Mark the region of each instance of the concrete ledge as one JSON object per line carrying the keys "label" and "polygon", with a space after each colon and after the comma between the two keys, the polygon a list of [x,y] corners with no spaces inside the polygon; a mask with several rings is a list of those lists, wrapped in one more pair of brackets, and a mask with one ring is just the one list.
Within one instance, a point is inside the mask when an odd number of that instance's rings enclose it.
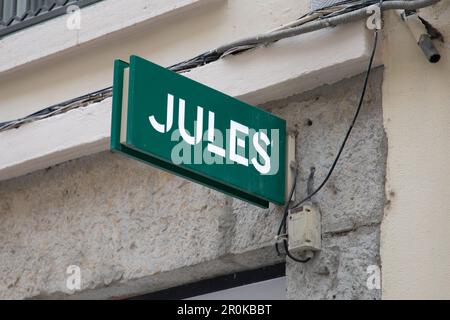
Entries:
{"label": "concrete ledge", "polygon": [[[131,6],[129,1],[117,0],[106,0],[81,9],[81,18],[82,28],[78,30],[68,30],[66,26],[67,14],[17,32],[0,39],[0,74],[32,62],[40,60],[91,41],[108,36],[114,33],[143,22],[156,21],[211,2],[211,0],[134,0]],[[8,50],[8,48],[20,48],[20,50]],[[39,38],[38,42],[34,41]]]}
{"label": "concrete ledge", "polygon": [[365,71],[372,48],[372,35],[367,30],[364,23],[360,22],[332,28],[328,28],[291,38],[285,39],[259,49],[235,56],[229,57],[190,72],[186,76],[250,103],[257,104],[286,97],[298,93],[310,90],[324,84],[330,84],[355,75]]}
{"label": "concrete ledge", "polygon": [[210,261],[206,261],[195,265],[186,266],[178,269],[153,274],[139,279],[135,279],[124,282],[120,279],[111,283],[107,286],[101,285],[97,288],[92,288],[71,294],[64,292],[55,292],[43,293],[32,298],[38,300],[58,300],[65,299],[74,300],[121,299],[130,298],[151,292],[155,292],[212,278],[227,274],[255,269],[276,264],[284,261],[284,258],[276,255],[273,246],[268,246],[253,250],[239,254],[229,254]]}
{"label": "concrete ledge", "polygon": [[[184,74],[188,77],[250,103],[255,104],[278,99],[312,89],[320,85],[333,83],[364,71],[370,54],[372,39],[362,22],[319,31],[280,41],[274,44],[235,56],[229,57]],[[25,125],[19,128],[0,133],[0,180],[13,178],[76,158],[108,149],[110,126],[111,97],[101,102],[46,119]]]}
{"label": "concrete ledge", "polygon": [[106,150],[109,146],[111,107],[112,98],[108,98],[101,102],[93,104],[88,107],[76,109],[60,115],[27,124],[17,129],[13,129],[0,133],[0,148],[2,156],[0,158],[0,181],[19,176],[55,165],[72,159]]}

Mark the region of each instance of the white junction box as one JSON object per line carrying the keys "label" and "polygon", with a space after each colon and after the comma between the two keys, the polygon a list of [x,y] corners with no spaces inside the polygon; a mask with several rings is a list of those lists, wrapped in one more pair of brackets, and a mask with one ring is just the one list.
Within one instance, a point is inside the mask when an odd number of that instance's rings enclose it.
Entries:
{"label": "white junction box", "polygon": [[307,256],[312,252],[321,250],[321,215],[319,209],[311,203],[307,203],[301,207],[290,211],[288,217],[287,225],[288,229],[288,243],[289,251],[293,254],[303,256]]}

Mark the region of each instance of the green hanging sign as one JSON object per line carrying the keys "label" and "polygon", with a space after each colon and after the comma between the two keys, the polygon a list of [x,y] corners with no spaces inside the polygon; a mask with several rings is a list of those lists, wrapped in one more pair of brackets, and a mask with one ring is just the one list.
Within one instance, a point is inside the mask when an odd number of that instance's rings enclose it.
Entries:
{"label": "green hanging sign", "polygon": [[268,207],[270,201],[281,206],[285,202],[286,156],[286,121],[258,108],[245,103],[183,76],[136,56],[130,56],[130,64],[117,59],[114,70],[113,103],[111,135],[111,150],[118,152],[186,178],[260,206]]}

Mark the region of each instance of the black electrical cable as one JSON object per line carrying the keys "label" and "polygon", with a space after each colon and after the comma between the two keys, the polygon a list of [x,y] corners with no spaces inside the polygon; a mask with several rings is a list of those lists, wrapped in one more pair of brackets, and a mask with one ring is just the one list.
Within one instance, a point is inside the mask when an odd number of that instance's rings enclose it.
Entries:
{"label": "black electrical cable", "polygon": [[[295,191],[298,172],[298,171],[297,167],[295,171],[293,185],[289,194],[288,200],[284,208],[283,218],[283,220],[285,216],[286,218],[289,211],[289,204]],[[300,259],[295,257],[291,254],[289,250],[288,245],[286,238],[284,238],[283,241],[283,245],[285,252],[286,255],[291,259],[296,262],[303,263],[309,262],[311,258],[304,259]],[[278,254],[280,256],[280,252],[278,246],[278,242],[276,242],[275,247]],[[284,234],[286,234],[286,224],[284,224]],[[279,230],[277,238],[281,235]]]}
{"label": "black electrical cable", "polygon": [[286,255],[292,260],[299,263],[306,263],[310,261],[311,259],[312,258],[301,259],[294,257],[290,252],[288,246],[287,240],[285,239],[283,240],[283,244],[285,251]]}
{"label": "black electrical cable", "polygon": [[376,49],[376,45],[378,38],[378,31],[375,31],[374,44],[371,57],[369,62],[369,66],[366,75],[363,88],[357,109],[350,126],[347,132],[343,142],[333,163],[327,175],[323,181],[318,188],[301,201],[292,207],[293,209],[297,208],[305,202],[309,200],[321,190],[325,185],[327,183],[333,172],[343,151],[351,133],[361,110],[363,103],[370,73],[372,66],[375,53]]}
{"label": "black electrical cable", "polygon": [[[294,193],[296,186],[298,170],[296,167],[295,171],[293,185],[289,194],[288,199],[284,207],[283,214],[283,219],[287,214],[289,210],[289,205]],[[275,248],[277,252],[278,255],[281,255],[278,245],[278,237],[280,236],[281,230],[278,230],[277,239],[276,238]]]}
{"label": "black electrical cable", "polygon": [[[318,19],[324,18],[328,18],[336,16],[353,11],[358,10],[365,7],[369,7],[369,6],[374,4],[379,3],[379,0],[368,0],[364,1],[359,1],[356,3],[357,1],[351,1],[344,4],[348,4],[349,5],[338,11],[327,14],[322,17]],[[338,3],[334,5],[338,7],[345,3]]]}
{"label": "black electrical cable", "polygon": [[[179,73],[189,71],[194,68],[213,62],[228,54],[235,54],[249,50],[263,44],[277,41],[279,40],[262,40],[259,36],[255,36],[255,43],[243,44],[237,44],[222,53],[217,52],[218,48],[201,54],[191,59],[172,65],[168,69]],[[300,18],[299,19],[315,13],[323,13],[323,15],[314,18],[315,23],[323,19],[332,18],[359,10],[376,2],[378,0],[348,0],[340,3],[328,6],[318,10],[311,11]],[[82,96],[59,104],[55,106],[45,108],[32,115],[27,116],[23,118],[13,120],[0,123],[0,131],[6,130],[10,128],[15,128],[25,123],[37,120],[54,115],[53,111],[57,110],[57,114],[71,109],[68,103],[75,102],[84,97]],[[383,2],[392,3],[392,5],[385,6],[387,10],[398,8],[405,6],[411,9],[417,9],[439,1],[440,0],[412,0],[408,1],[388,0],[380,0],[380,7]],[[292,37],[301,33],[289,33],[280,38]],[[111,87],[100,90],[103,93],[111,93]],[[328,13],[323,12],[334,8],[338,11]],[[319,28],[324,28],[328,24],[320,24]],[[314,22],[312,20],[304,24],[313,23]],[[291,30],[299,27],[286,28]],[[308,31],[304,32],[311,32],[312,28]]]}
{"label": "black electrical cable", "polygon": [[[293,185],[289,194],[288,200],[284,208],[283,217],[287,216],[289,209],[289,204],[295,191],[298,172],[298,170],[296,167],[295,171]],[[288,246],[287,240],[283,238],[283,245],[285,252],[286,255],[293,260],[300,263],[304,263],[308,262],[311,258],[304,259],[299,259],[293,256],[290,252]],[[278,255],[281,255],[280,250],[279,252],[278,242],[276,242],[275,247]],[[281,235],[279,230],[277,238]],[[286,227],[284,229],[286,232]],[[278,241],[278,239],[275,240]]]}
{"label": "black electrical cable", "polygon": [[[285,254],[291,259],[296,262],[303,263],[305,263],[311,260],[311,258],[301,259],[295,257],[290,253],[288,245],[286,238],[287,236],[286,227],[286,223],[284,223],[284,228],[282,228],[284,231],[284,235],[286,235],[282,242],[283,242],[283,246],[285,251]],[[294,180],[292,188],[290,192],[289,197],[284,209],[283,219],[285,220],[288,214],[289,210],[289,204],[292,199],[293,194],[295,190],[298,172],[298,168],[296,168],[295,171]],[[278,246],[278,242],[276,242],[276,249],[279,256],[280,252]],[[280,231],[279,229],[279,233],[277,239],[280,235]]]}
{"label": "black electrical cable", "polygon": [[[347,142],[362,108],[363,103],[365,95],[367,88],[368,82],[372,67],[376,51],[378,40],[379,31],[377,29],[374,34],[374,41],[372,51],[369,62],[359,102],[356,111],[349,128],[338,152],[336,157],[325,178],[319,186],[318,188],[302,200],[293,206],[291,209],[297,208],[309,200],[321,190],[325,186],[332,174],[338,162]],[[280,237],[282,230],[286,231],[286,222],[289,210],[288,208],[291,197],[292,199],[293,190],[291,190],[291,195],[285,207],[284,213],[278,230],[277,238]],[[295,261],[304,263],[311,259],[301,260],[297,259],[290,254],[287,243],[287,239],[283,239],[284,249],[285,247],[286,255],[290,258]],[[279,254],[278,242],[275,246],[278,253]],[[384,1],[381,0],[380,4]],[[293,188],[295,188],[295,182]]]}

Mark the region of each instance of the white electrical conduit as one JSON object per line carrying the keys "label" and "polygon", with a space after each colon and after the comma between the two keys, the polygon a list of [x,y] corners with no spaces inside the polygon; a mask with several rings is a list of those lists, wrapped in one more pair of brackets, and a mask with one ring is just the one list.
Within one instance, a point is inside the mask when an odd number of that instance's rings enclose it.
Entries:
{"label": "white electrical conduit", "polygon": [[324,14],[322,13],[316,12],[309,15],[291,22],[281,26],[275,29],[269,31],[265,33],[267,34],[271,34],[275,32],[276,32],[290,28],[296,27],[302,25],[318,18]]}
{"label": "white electrical conduit", "polygon": [[[213,55],[222,57],[228,54],[241,50],[250,49],[260,44],[272,42],[285,38],[291,37],[329,27],[356,21],[367,17],[372,14],[367,12],[367,5],[366,7],[328,18],[321,18],[316,21],[311,21],[332,8],[326,8],[275,29],[271,32],[257,36],[247,38],[240,40],[221,46],[216,49],[200,55],[201,56]],[[423,8],[439,2],[441,0],[385,0],[382,4],[382,11],[395,9],[412,10]],[[27,122],[29,122],[52,115],[49,113],[45,113],[41,115],[32,115],[19,119],[0,124],[0,132]],[[65,112],[67,107],[81,99],[81,97],[44,109],[55,109],[58,113]],[[190,64],[192,60],[201,59],[197,57],[190,60],[174,65],[168,69],[177,72],[189,70],[194,67],[189,67],[185,68],[185,66]],[[86,95],[86,97],[97,93],[102,94],[109,93],[113,90],[109,87],[96,92]],[[209,62],[204,62],[194,66],[203,65]]]}
{"label": "white electrical conduit", "polygon": [[[235,41],[225,45],[221,46],[209,52],[219,54],[223,54],[233,48],[251,46],[272,42],[325,28],[357,21],[368,17],[373,14],[367,11],[367,6],[347,13],[329,18],[324,18],[292,28],[259,35]],[[389,1],[385,0],[381,5],[381,10],[383,11],[396,9],[413,10],[423,8],[437,3],[441,0],[397,0]]]}

